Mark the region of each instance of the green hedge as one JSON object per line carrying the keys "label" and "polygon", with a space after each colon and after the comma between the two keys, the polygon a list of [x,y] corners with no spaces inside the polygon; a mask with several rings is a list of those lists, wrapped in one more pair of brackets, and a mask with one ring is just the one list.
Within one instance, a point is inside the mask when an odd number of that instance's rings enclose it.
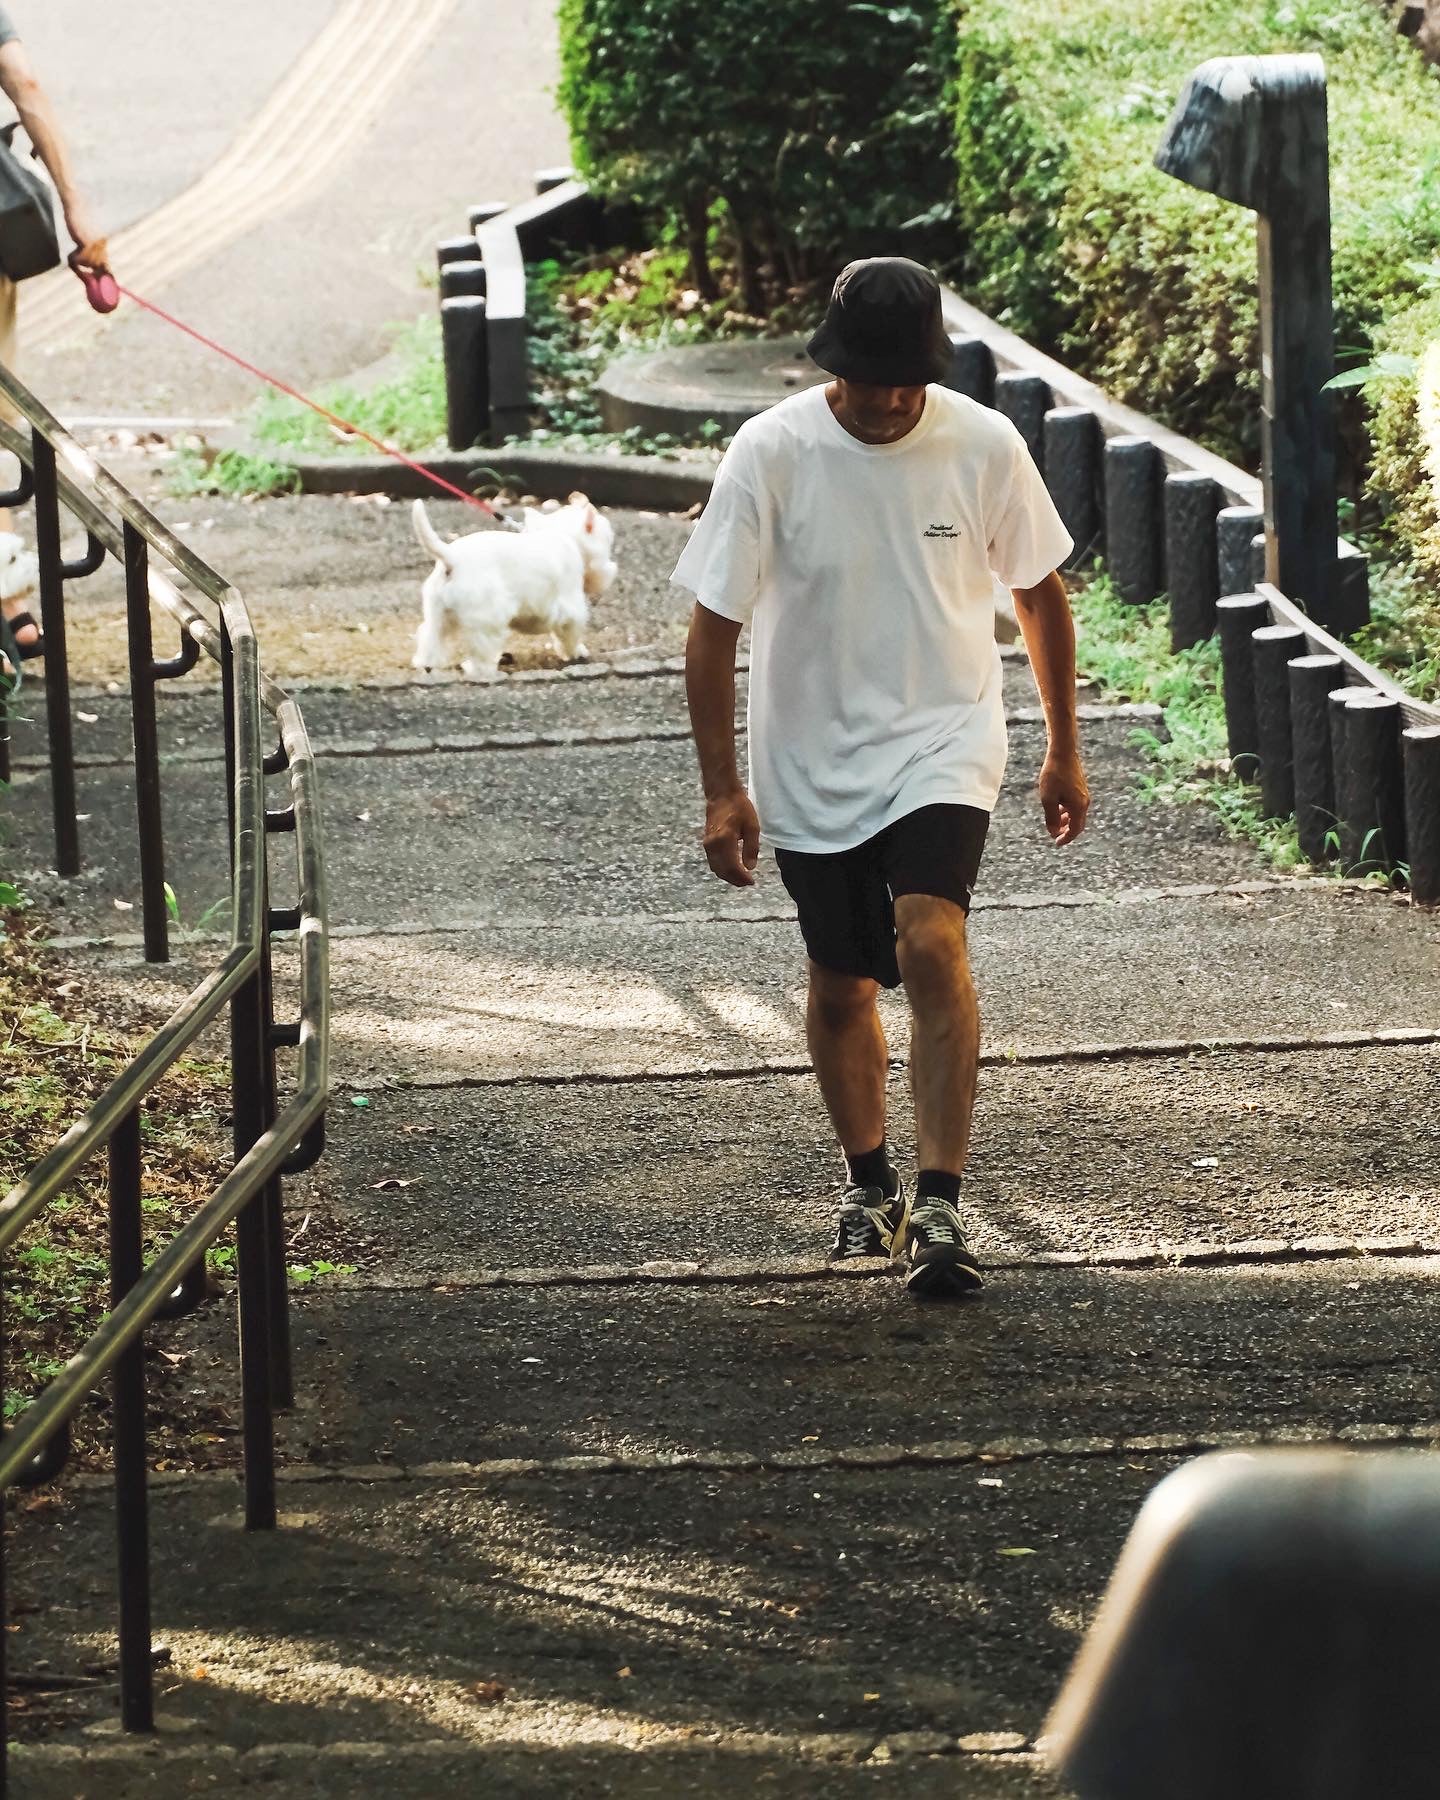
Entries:
{"label": "green hedge", "polygon": [[1420,425],[1418,365],[1428,347],[1440,341],[1440,294],[1438,290],[1391,316],[1378,335],[1381,352],[1412,358],[1417,366],[1416,376],[1376,381],[1367,389],[1374,456],[1372,487],[1384,507],[1393,530],[1426,576],[1440,576],[1440,501],[1428,470]]}
{"label": "green hedge", "polygon": [[895,227],[939,205],[931,223],[947,215],[950,122],[945,92],[951,44],[942,2],[818,4],[818,0],[559,0],[562,76],[558,94],[570,126],[576,167],[600,189],[621,193],[660,214],[688,243],[702,289],[710,280],[707,238],[717,212],[732,236],[745,298],[751,311],[817,279],[827,283],[845,258],[894,241]]}
{"label": "green hedge", "polygon": [[1153,168],[1153,155],[1185,77],[1198,63],[1217,55],[1315,51],[1324,57],[1329,75],[1337,344],[1361,356],[1425,286],[1413,265],[1440,247],[1440,85],[1373,0],[1054,0],[1028,7],[1011,0],[962,0],[958,8],[957,153],[964,281],[977,301],[1022,333],[1049,343],[1107,389],[1240,460],[1254,460],[1258,439],[1255,253],[1252,215],[1181,185]]}

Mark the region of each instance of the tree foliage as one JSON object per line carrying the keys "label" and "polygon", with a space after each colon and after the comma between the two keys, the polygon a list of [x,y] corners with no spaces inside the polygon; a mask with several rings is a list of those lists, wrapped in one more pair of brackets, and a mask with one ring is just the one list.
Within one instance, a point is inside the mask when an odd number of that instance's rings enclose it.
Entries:
{"label": "tree foliage", "polygon": [[902,226],[915,253],[924,253],[947,214],[953,177],[946,81],[953,43],[943,0],[888,4],[857,0],[821,7],[815,0],[561,0],[562,78],[558,96],[570,123],[576,166],[597,188],[636,200],[674,226],[689,247],[697,286],[713,288],[706,238],[717,215],[730,235],[747,311],[758,311],[784,291],[831,277],[850,256],[895,249]]}

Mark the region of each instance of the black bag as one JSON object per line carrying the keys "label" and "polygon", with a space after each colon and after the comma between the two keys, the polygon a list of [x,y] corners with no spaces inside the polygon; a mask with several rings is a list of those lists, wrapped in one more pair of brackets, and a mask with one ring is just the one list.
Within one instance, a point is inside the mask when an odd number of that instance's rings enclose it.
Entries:
{"label": "black bag", "polygon": [[13,148],[12,137],[19,124],[18,120],[0,128],[0,272],[17,282],[57,267],[62,261],[53,208],[51,188],[29,158],[22,159]]}

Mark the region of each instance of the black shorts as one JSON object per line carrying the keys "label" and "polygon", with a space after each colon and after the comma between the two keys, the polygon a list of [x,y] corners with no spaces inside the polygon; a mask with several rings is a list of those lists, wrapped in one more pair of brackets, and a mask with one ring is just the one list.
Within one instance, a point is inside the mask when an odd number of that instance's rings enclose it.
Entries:
{"label": "black shorts", "polygon": [[784,885],[795,902],[808,955],[813,962],[836,973],[871,978],[889,989],[900,985],[893,902],[904,894],[925,894],[947,899],[968,913],[991,815],[979,808],[956,804],[931,804],[899,818],[860,845],[837,853],[812,853],[776,848],[775,856]]}

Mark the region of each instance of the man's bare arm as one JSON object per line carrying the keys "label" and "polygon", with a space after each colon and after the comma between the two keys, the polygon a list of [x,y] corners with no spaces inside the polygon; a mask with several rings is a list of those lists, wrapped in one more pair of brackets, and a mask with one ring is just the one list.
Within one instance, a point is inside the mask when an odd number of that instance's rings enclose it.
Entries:
{"label": "man's bare arm", "polygon": [[1017,616],[1048,727],[1048,752],[1038,787],[1049,833],[1058,844],[1071,843],[1083,829],[1091,800],[1079,753],[1076,707],[1076,670],[1074,626],[1067,591],[1057,571],[1032,588],[1012,589]]}
{"label": "man's bare arm", "polygon": [[50,101],[36,75],[23,43],[15,39],[0,47],[0,87],[18,111],[23,126],[54,183],[62,205],[66,226],[78,250],[91,253],[83,259],[91,266],[90,257],[97,255],[104,261],[104,243],[75,184],[65,143]]}
{"label": "man's bare arm", "polygon": [[706,804],[706,818],[703,842],[709,866],[717,876],[735,886],[753,886],[759,846],[759,819],[738,773],[735,742],[735,656],[741,626],[696,603],[685,651],[687,697]]}

